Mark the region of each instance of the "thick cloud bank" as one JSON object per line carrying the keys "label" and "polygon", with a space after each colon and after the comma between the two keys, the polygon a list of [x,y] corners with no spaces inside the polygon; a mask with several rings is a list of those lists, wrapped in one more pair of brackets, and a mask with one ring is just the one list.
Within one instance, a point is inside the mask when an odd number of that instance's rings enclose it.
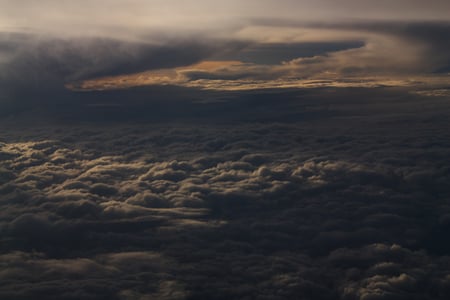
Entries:
{"label": "thick cloud bank", "polygon": [[[109,121],[82,124],[22,123],[18,117],[2,124],[0,151],[0,206],[0,298],[11,299],[394,299],[448,299],[450,292],[450,244],[447,238],[450,227],[449,151],[450,147],[448,98],[416,95],[372,89],[360,91],[317,90],[309,93],[247,95],[245,99],[254,98],[252,106],[241,100],[233,103],[243,114],[234,122],[217,121],[213,107],[222,103],[198,104],[209,108],[209,118],[176,123],[168,116],[163,121],[141,123]],[[237,118],[231,108],[220,113]],[[186,114],[195,116],[195,109]]]}

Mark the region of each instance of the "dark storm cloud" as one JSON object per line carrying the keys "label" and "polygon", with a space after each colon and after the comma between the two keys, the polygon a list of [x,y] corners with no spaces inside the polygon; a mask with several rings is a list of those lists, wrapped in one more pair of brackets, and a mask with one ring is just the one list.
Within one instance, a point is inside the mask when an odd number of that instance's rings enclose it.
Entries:
{"label": "dark storm cloud", "polygon": [[19,84],[39,86],[43,88],[47,85],[66,83],[72,81],[101,76],[134,73],[146,70],[168,68],[189,65],[204,59],[210,55],[238,45],[227,45],[219,42],[215,43],[191,42],[176,41],[172,43],[165,43],[161,45],[142,42],[132,42],[102,38],[77,38],[67,39],[43,37],[31,35],[5,34],[0,35],[1,45],[7,61],[2,63],[2,82],[6,81],[10,84]]}
{"label": "dark storm cloud", "polygon": [[399,34],[399,36],[416,41],[425,45],[425,58],[429,60],[430,65],[435,68],[431,71],[440,72],[448,72],[450,65],[450,55],[448,50],[450,49],[450,41],[446,37],[450,36],[450,23],[416,23],[393,26],[388,26],[383,30],[387,33]]}
{"label": "dark storm cloud", "polygon": [[[177,37],[157,43],[150,43],[143,41],[129,41],[122,39],[85,37],[53,38],[38,34],[14,33],[3,32],[0,36],[0,61],[2,68],[2,82],[7,81],[7,86],[16,82],[29,82],[29,85],[39,85],[44,87],[49,82],[64,82],[95,77],[133,73],[153,69],[170,68],[189,65],[207,58],[224,58],[262,64],[276,64],[297,58],[319,56],[332,52],[361,47],[365,44],[362,40],[348,41],[290,43],[255,43],[249,46],[248,42],[240,41],[230,36],[226,39],[184,39]],[[385,22],[359,23],[323,23],[296,22],[274,19],[255,19],[251,24],[275,27],[282,26],[304,28],[339,29],[357,32],[366,31],[385,34],[409,39],[413,48],[417,42],[427,47],[423,60],[432,63],[448,63],[448,43],[446,38],[450,31],[449,23]]]}
{"label": "dark storm cloud", "polygon": [[432,22],[426,21],[344,21],[335,23],[331,21],[316,22],[298,21],[283,19],[259,18],[261,19],[255,19],[251,22],[257,26],[297,28],[326,29],[330,29],[347,30],[355,33],[359,32],[374,33],[394,37],[402,41],[406,41],[399,50],[398,56],[409,52],[412,48],[417,48],[421,50],[423,69],[424,72],[444,72],[448,68],[450,59],[449,52],[450,45],[447,36],[450,36],[450,23],[447,21]]}
{"label": "dark storm cloud", "polygon": [[[324,38],[325,41],[312,42],[307,39],[303,42],[283,40],[276,42],[268,42],[261,38],[229,32],[217,38],[210,33],[201,38],[191,33],[187,36],[150,33],[131,36],[127,39],[122,36],[115,38],[76,37],[70,36],[65,38],[35,33],[2,33],[0,37],[0,64],[2,71],[0,76],[2,112],[6,114],[57,98],[62,101],[78,97],[64,88],[67,83],[77,86],[78,82],[103,76],[121,75],[157,69],[171,68],[177,78],[149,84],[180,84],[176,80],[182,80],[181,86],[193,88],[218,88],[217,82],[229,83],[231,88],[245,87],[245,80],[259,82],[255,85],[260,88],[265,81],[281,87],[294,78],[336,80],[353,76],[362,79],[381,75],[388,79],[393,76],[422,76],[434,73],[445,73],[449,66],[448,43],[444,37],[449,34],[449,23],[411,22],[346,22],[324,24],[307,22],[297,22],[273,19],[255,19],[248,25],[241,24],[239,28],[244,31],[252,26],[266,26],[266,29],[283,31],[284,27],[295,28],[301,38],[303,30],[318,30],[333,37]],[[198,69],[174,71],[177,67],[185,66],[209,59],[227,59],[240,60],[244,63],[209,70]],[[121,86],[119,78],[108,86]],[[255,33],[264,33],[264,28]],[[328,78],[333,74],[338,78]],[[350,37],[344,34],[355,35]]]}
{"label": "dark storm cloud", "polygon": [[155,69],[179,67],[192,64],[205,59],[212,55],[236,51],[244,46],[244,42],[220,41],[198,41],[191,39],[149,43],[142,41],[130,41],[106,38],[62,38],[20,33],[1,33],[0,38],[0,104],[1,108],[0,115],[6,115],[38,106],[49,107],[49,104],[63,105],[72,102],[78,102],[87,97],[71,92],[64,86],[69,83],[73,84],[78,81],[100,76],[109,76],[120,75]]}
{"label": "dark storm cloud", "polygon": [[242,50],[237,53],[232,53],[232,56],[226,57],[217,57],[220,59],[239,60],[245,63],[250,63],[275,65],[301,57],[309,57],[327,54],[327,53],[362,47],[365,43],[362,41],[337,41],[333,42],[315,42],[293,43],[272,43],[251,45],[242,49]]}
{"label": "dark storm cloud", "polygon": [[416,44],[418,44],[423,47],[423,58],[424,62],[428,62],[430,68],[433,68],[429,71],[441,72],[449,68],[450,64],[450,55],[448,50],[450,49],[450,43],[447,37],[450,36],[450,22],[388,22],[386,23],[374,23],[354,25],[348,25],[349,28],[360,30],[359,29],[383,33],[387,35],[393,35],[410,42],[412,47]]}

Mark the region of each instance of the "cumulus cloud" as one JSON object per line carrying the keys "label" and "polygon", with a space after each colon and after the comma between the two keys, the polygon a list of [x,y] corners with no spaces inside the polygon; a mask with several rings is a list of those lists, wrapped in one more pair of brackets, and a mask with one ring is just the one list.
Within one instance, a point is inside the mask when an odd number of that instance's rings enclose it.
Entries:
{"label": "cumulus cloud", "polygon": [[298,102],[299,93],[286,92],[272,95],[269,102],[266,94],[249,94],[243,99],[226,103],[228,117],[236,121],[218,122],[224,103],[191,104],[209,107],[209,118],[177,123],[169,115],[157,122],[119,123],[107,118],[102,122],[78,124],[58,123],[58,128],[49,122],[31,127],[4,121],[0,154],[2,161],[0,222],[2,262],[0,296],[11,299],[37,298],[90,299],[193,299],[248,298],[289,299],[302,295],[307,299],[447,299],[449,294],[449,245],[445,242],[450,208],[444,201],[448,195],[448,118],[437,118],[448,113],[448,104],[440,98],[427,98],[428,106],[424,106],[422,99],[407,92],[371,89],[371,96],[360,90],[335,91],[321,90],[302,94],[302,103]]}

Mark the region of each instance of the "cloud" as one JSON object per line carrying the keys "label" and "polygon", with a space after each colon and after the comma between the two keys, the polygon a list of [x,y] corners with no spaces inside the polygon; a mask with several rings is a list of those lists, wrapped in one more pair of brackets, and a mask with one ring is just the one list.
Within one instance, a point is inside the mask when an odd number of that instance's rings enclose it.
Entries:
{"label": "cloud", "polygon": [[252,40],[248,45],[234,51],[214,54],[208,60],[185,67],[138,73],[128,76],[108,77],[84,81],[70,88],[77,90],[104,90],[139,86],[174,85],[197,89],[220,90],[248,90],[276,88],[304,88],[324,86],[346,87],[393,86],[419,86],[425,83],[437,89],[444,87],[447,80],[446,71],[449,59],[446,42],[439,38],[448,34],[448,24],[444,22],[359,22],[321,23],[296,22],[272,19],[256,19],[232,38]]}
{"label": "cloud", "polygon": [[[313,299],[448,299],[450,294],[450,244],[446,239],[450,224],[449,154],[448,60],[447,23],[448,1],[401,1],[372,4],[366,1],[288,1],[282,4],[269,0],[234,3],[152,1],[88,1],[87,2],[43,1],[38,4],[3,1],[0,16],[0,128],[0,298],[21,299]],[[350,11],[368,21],[343,21]]]}
{"label": "cloud", "polygon": [[[91,95],[72,92],[91,90],[110,90],[140,86],[158,87],[151,92],[162,97],[170,90],[174,98],[184,97],[188,90],[203,102],[207,97],[198,94],[198,90],[250,90],[274,88],[304,88],[328,86],[340,87],[401,86],[430,86],[434,89],[443,89],[447,80],[446,70],[449,64],[448,45],[441,37],[447,35],[449,25],[445,22],[399,22],[385,21],[313,23],[262,18],[239,24],[235,29],[219,35],[194,31],[183,37],[162,31],[152,30],[128,36],[88,35],[66,36],[23,30],[3,32],[0,37],[0,65],[3,71],[0,76],[2,114],[7,115],[39,106],[66,105],[83,101]],[[167,89],[160,94],[161,86],[179,86],[180,90]],[[94,105],[122,105],[109,102]]]}
{"label": "cloud", "polygon": [[[33,124],[1,121],[4,133],[0,150],[2,173],[0,222],[2,262],[0,296],[14,299],[33,297],[73,299],[79,298],[142,299],[150,298],[183,299],[217,298],[217,291],[226,298],[242,299],[246,297],[291,298],[303,295],[308,299],[398,299],[416,297],[423,299],[446,299],[449,293],[448,268],[450,249],[445,241],[450,211],[444,200],[448,195],[448,118],[437,118],[448,113],[448,104],[440,98],[421,98],[405,91],[378,89],[323,90],[302,92],[247,93],[244,98],[232,98],[224,103],[190,104],[189,116],[198,105],[209,108],[208,118],[175,122],[169,114],[157,122],[118,122],[114,119],[74,124],[67,122]],[[226,122],[217,117],[227,114]]]}
{"label": "cloud", "polygon": [[[29,3],[25,1],[16,1],[2,0],[2,26],[14,27],[27,27],[42,31],[62,32],[68,34],[76,34],[80,32],[95,33],[121,34],[141,31],[150,28],[162,28],[182,32],[192,28],[196,29],[213,28],[219,32],[225,28],[253,17],[271,17],[288,19],[317,20],[339,20],[358,17],[362,19],[418,20],[448,20],[448,12],[450,8],[446,0],[431,0],[425,4],[423,1],[399,0],[394,3],[387,1],[375,4],[369,1],[345,0],[338,4],[330,0],[322,0],[318,1],[304,0],[299,1],[287,0],[281,4],[273,0],[265,0],[261,1],[251,0],[244,3],[234,0],[224,3],[211,3],[205,0],[180,2],[156,0],[150,3],[140,0],[136,0],[126,3],[117,0],[109,1],[100,0],[94,1],[81,1],[77,4],[47,0],[43,1],[39,4]],[[104,13],[107,6],[109,13]]]}
{"label": "cloud", "polygon": [[[280,34],[284,31],[292,34],[291,29],[298,28],[304,37],[311,39],[315,38],[308,33],[308,31],[322,38],[329,38],[333,36],[344,36],[352,33],[354,38],[362,35],[365,39],[370,41],[373,39],[377,40],[383,44],[395,42],[399,43],[396,50],[404,54],[409,52],[413,46],[422,56],[424,60],[428,60],[429,64],[433,63],[437,64],[448,63],[448,57],[446,49],[449,47],[447,40],[441,37],[448,35],[450,29],[448,20],[434,21],[406,21],[402,20],[390,21],[377,21],[373,20],[363,21],[347,21],[335,22],[331,21],[317,22],[319,21],[304,22],[286,19],[266,18],[260,18],[252,20],[252,26],[275,30],[279,27],[278,34]],[[327,30],[331,30],[332,34],[326,34]],[[320,28],[322,31],[315,31]]]}
{"label": "cloud", "polygon": [[16,86],[20,84],[38,89],[43,89],[47,86],[63,87],[64,83],[94,77],[132,73],[146,70],[166,68],[189,65],[201,60],[227,46],[223,45],[191,41],[160,44],[150,43],[144,41],[138,42],[101,38],[77,38],[69,39],[46,37],[31,35],[10,34],[6,33],[0,37],[6,48],[7,61],[2,64],[2,83],[8,82]]}
{"label": "cloud", "polygon": [[[152,271],[152,278],[161,279],[160,284],[156,282],[146,286],[146,289],[154,292],[141,297],[146,298],[161,294],[161,299],[176,299],[168,296],[178,295],[178,299],[183,299],[184,294],[182,285],[174,280],[164,280],[164,274],[171,262],[156,253],[148,252],[128,252],[104,254],[91,259],[80,258],[57,260],[49,258],[41,253],[30,254],[22,252],[15,252],[0,256],[0,260],[5,267],[0,275],[3,280],[8,280],[9,289],[3,290],[0,295],[11,298],[32,297],[55,299],[59,298],[70,299],[76,299],[80,297],[87,299],[95,299],[99,297],[110,297],[124,299],[136,299],[135,295],[140,293],[129,288],[130,282],[126,274],[132,272],[141,272]],[[23,280],[31,281],[38,280],[56,279],[46,283],[31,285],[20,289],[16,288],[22,285]],[[108,280],[113,280],[117,283],[113,286],[108,285]],[[66,280],[70,278],[70,283]]]}

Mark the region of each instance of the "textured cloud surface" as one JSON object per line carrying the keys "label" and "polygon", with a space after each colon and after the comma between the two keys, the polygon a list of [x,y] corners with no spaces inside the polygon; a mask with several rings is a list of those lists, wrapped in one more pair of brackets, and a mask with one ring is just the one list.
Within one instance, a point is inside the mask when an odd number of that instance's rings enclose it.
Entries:
{"label": "textured cloud surface", "polygon": [[[224,114],[224,102],[200,103],[191,102],[175,123],[169,113],[159,122],[133,123],[134,117],[123,124],[115,121],[113,112],[101,122],[78,125],[71,123],[34,123],[33,128],[18,119],[3,122],[0,148],[1,240],[0,297],[9,299],[232,299],[447,299],[450,293],[450,246],[446,238],[449,227],[450,208],[447,203],[449,172],[448,98],[407,94],[403,91],[371,89],[371,97],[363,90],[314,90],[303,94],[299,103],[298,93],[249,94],[242,98],[228,100],[227,121],[215,118]],[[199,112],[198,106],[207,107],[209,115],[201,119],[191,117]]]}

